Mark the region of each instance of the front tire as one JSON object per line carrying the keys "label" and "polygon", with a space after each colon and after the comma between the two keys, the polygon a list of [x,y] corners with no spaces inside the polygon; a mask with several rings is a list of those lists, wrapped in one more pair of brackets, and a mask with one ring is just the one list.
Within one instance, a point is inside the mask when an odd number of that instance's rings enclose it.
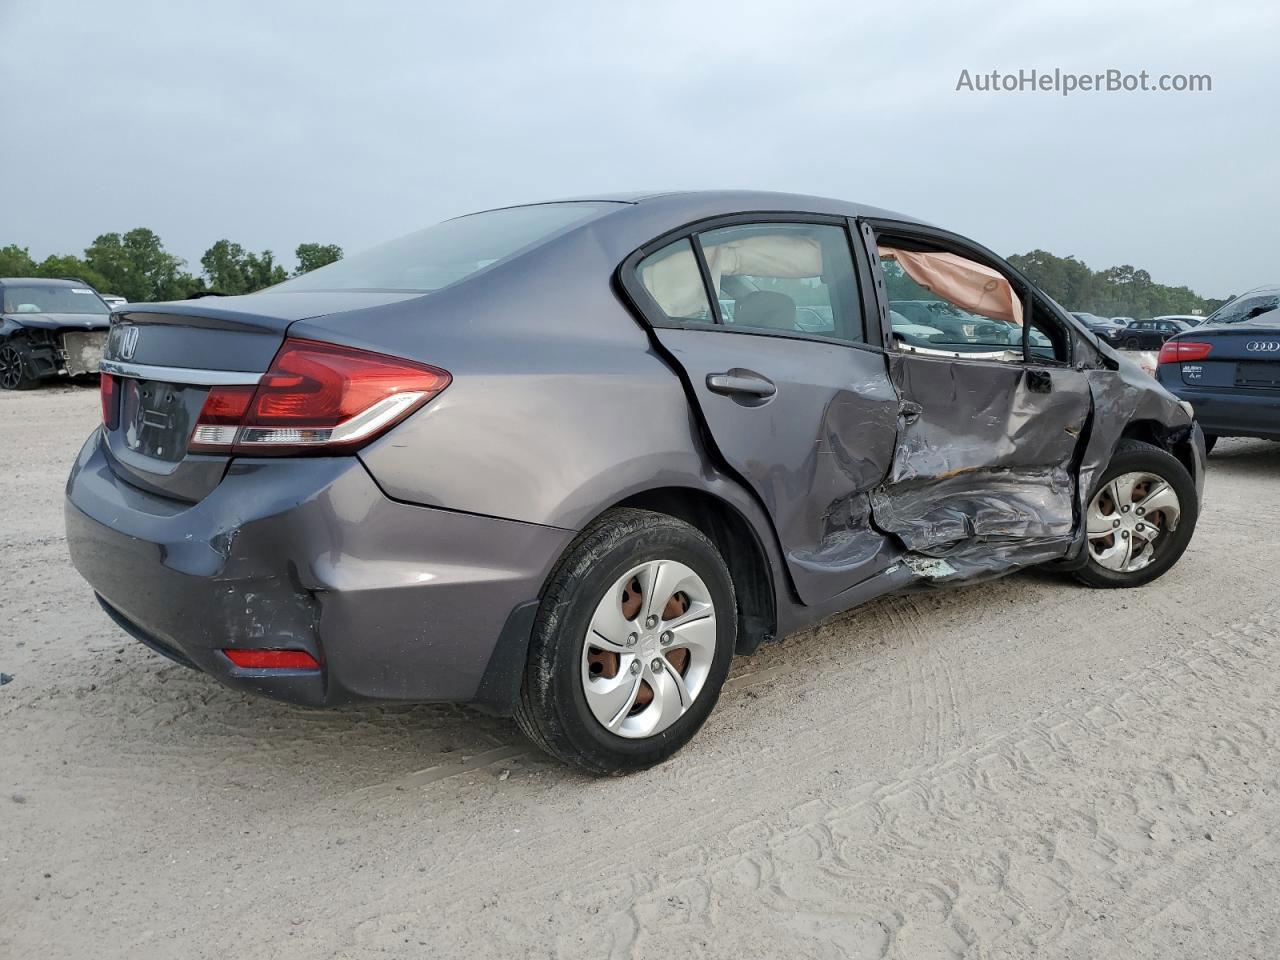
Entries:
{"label": "front tire", "polygon": [[1122,440],[1095,489],[1086,512],[1086,547],[1089,562],[1074,575],[1089,586],[1108,588],[1136,587],[1150,582],[1164,574],[1178,561],[1191,540],[1198,518],[1199,505],[1194,481],[1184,465],[1167,451],[1137,440]]}
{"label": "front tire", "polygon": [[30,375],[30,365],[27,348],[21,340],[12,340],[0,345],[0,389],[9,390],[29,390],[38,386],[38,379]]}
{"label": "front tire", "polygon": [[647,768],[670,757],[693,737],[713,709],[729,669],[736,641],[737,615],[734,589],[725,563],[711,541],[695,528],[670,516],[636,509],[610,511],[579,534],[556,566],[543,593],[531,639],[528,660],[514,717],[528,737],[553,756],[597,774],[623,774]]}

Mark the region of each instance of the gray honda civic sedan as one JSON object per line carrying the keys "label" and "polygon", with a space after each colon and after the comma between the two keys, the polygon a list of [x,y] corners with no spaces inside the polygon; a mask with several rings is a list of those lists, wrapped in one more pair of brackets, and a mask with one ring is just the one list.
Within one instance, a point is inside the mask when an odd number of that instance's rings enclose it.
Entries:
{"label": "gray honda civic sedan", "polygon": [[1198,519],[1205,441],[1188,408],[988,250],[958,235],[887,211],[816,197],[744,192],[685,192],[515,206],[456,218],[252,295],[128,306],[114,318],[102,367],[102,423],[82,449],[67,483],[66,520],[71,557],[113,620],[151,649],[235,688],[317,707],[355,701],[456,701],[515,718],[531,739],[556,756],[595,772],[622,773],[663,761],[692,737],[713,708],[734,656],[883,594],[972,582],[1047,563],[1095,587],[1138,587],[1167,572],[1187,547]]}

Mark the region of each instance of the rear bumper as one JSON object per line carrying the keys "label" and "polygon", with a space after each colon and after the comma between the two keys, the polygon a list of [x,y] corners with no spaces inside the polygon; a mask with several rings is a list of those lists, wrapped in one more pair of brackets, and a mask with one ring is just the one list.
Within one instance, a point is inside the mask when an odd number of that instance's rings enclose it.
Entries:
{"label": "rear bumper", "polygon": [[1177,382],[1164,382],[1165,386],[1179,398],[1192,404],[1196,418],[1206,435],[1236,436],[1280,439],[1280,390],[1268,395],[1260,391],[1253,392],[1193,387]]}
{"label": "rear bumper", "polygon": [[[522,671],[533,606],[549,569],[573,535],[572,531],[403,504],[386,498],[357,458],[234,460],[221,484],[198,504],[188,504],[152,495],[127,484],[111,471],[96,432],[80,453],[68,482],[65,512],[70,558],[118,623],[149,646],[232,687],[316,707],[360,700],[474,702],[505,712]],[[237,668],[220,650],[239,647],[303,649],[321,663],[319,670],[266,670]]]}

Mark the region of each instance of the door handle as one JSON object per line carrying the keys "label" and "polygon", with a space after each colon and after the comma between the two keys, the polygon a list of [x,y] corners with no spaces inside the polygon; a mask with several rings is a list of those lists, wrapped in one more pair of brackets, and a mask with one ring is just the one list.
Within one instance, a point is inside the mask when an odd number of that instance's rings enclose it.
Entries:
{"label": "door handle", "polygon": [[777,391],[775,384],[765,377],[753,371],[735,368],[725,372],[708,374],[706,378],[707,388],[713,392],[724,395],[744,395],[762,399],[774,396]]}

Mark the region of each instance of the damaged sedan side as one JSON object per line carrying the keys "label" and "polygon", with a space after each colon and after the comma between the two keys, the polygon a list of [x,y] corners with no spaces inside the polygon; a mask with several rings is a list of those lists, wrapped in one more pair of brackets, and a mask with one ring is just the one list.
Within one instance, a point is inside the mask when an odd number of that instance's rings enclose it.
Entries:
{"label": "damaged sedan side", "polygon": [[830,199],[751,192],[690,192],[523,205],[459,217],[249,296],[125,307],[116,317],[103,366],[103,424],[87,442],[67,484],[67,537],[73,560],[117,623],[153,648],[237,688],[319,707],[359,700],[464,701],[515,718],[536,744],[595,773],[622,773],[658,764],[692,738],[713,708],[733,657],[883,594],[983,580],[1036,564],[1056,564],[1094,587],[1136,587],[1176,564],[1196,528],[1204,466],[1204,440],[1187,407],[1089,332],[996,255],[961,236],[885,211]]}

